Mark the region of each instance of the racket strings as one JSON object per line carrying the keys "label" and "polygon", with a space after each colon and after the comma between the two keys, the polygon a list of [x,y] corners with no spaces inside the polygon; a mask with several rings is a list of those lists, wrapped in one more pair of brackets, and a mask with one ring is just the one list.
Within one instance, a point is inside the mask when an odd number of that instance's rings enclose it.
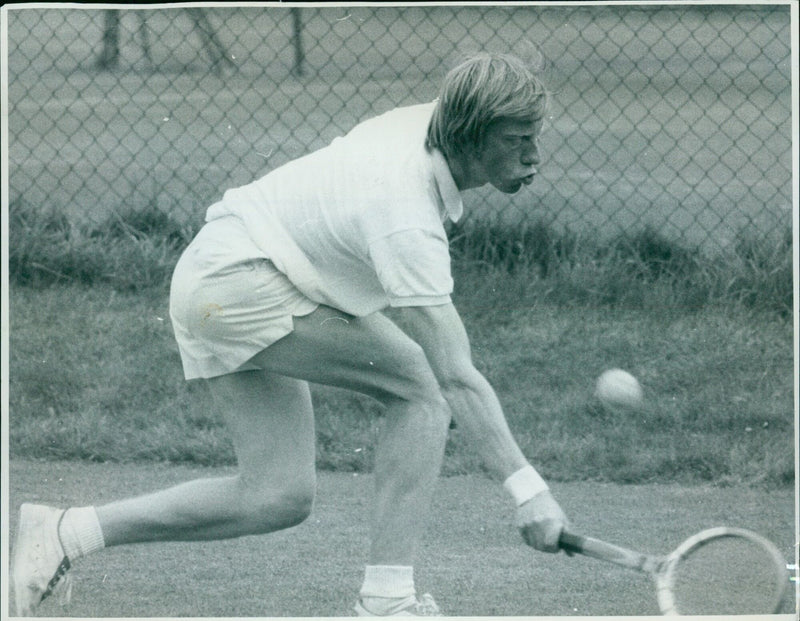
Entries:
{"label": "racket strings", "polygon": [[784,578],[773,554],[758,543],[737,535],[711,538],[686,553],[672,566],[672,590],[677,611],[684,615],[757,614],[772,613],[780,602]]}

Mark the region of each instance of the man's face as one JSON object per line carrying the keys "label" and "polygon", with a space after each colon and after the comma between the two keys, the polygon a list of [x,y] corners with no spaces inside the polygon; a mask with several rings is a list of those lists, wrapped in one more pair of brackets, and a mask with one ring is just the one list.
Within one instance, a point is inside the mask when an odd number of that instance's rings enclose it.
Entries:
{"label": "man's face", "polygon": [[540,159],[538,145],[538,140],[542,127],[543,119],[521,120],[500,119],[494,122],[487,130],[482,147],[478,150],[477,159],[486,181],[502,192],[511,194],[517,192],[523,184],[530,185],[533,181]]}

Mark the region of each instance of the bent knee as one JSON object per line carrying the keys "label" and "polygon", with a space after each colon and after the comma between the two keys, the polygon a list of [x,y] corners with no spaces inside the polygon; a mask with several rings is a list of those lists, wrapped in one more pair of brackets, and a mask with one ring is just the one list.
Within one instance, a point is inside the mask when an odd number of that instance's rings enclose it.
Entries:
{"label": "bent knee", "polygon": [[292,489],[281,494],[278,505],[279,504],[286,516],[287,526],[294,526],[299,524],[306,520],[312,513],[315,497],[314,489]]}
{"label": "bent knee", "polygon": [[309,517],[313,509],[316,490],[315,477],[306,477],[277,485],[266,483],[255,488],[251,486],[243,492],[245,496],[244,507],[246,519],[252,526],[252,530],[257,533],[270,532],[277,529],[287,528],[298,525]]}
{"label": "bent knee", "polygon": [[415,343],[406,346],[403,350],[397,354],[392,371],[392,376],[388,379],[386,388],[389,400],[401,400],[411,402],[427,404],[435,409],[446,407],[446,402],[436,377],[428,361],[423,349]]}

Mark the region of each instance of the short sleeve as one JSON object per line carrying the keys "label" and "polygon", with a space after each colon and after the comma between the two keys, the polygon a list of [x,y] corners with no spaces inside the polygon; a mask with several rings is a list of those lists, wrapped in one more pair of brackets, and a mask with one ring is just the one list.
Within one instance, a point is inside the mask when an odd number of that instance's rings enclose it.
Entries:
{"label": "short sleeve", "polygon": [[453,288],[453,282],[451,274],[449,249],[447,240],[428,231],[417,229],[409,229],[376,239],[369,245],[369,253],[379,280],[387,295],[391,306],[431,306],[449,303]]}

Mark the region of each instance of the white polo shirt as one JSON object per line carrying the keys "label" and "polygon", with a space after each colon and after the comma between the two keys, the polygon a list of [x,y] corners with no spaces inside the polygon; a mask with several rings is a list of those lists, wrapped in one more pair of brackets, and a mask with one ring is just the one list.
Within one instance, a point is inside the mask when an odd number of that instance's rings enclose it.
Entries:
{"label": "white polo shirt", "polygon": [[206,221],[233,215],[242,221],[249,237],[233,241],[236,261],[268,257],[305,296],[359,317],[390,306],[438,305],[449,301],[452,289],[449,248],[443,224],[447,217],[456,222],[464,210],[459,193],[443,155],[437,149],[429,153],[425,147],[426,130],[436,102],[395,109],[361,124],[324,148],[282,166],[250,184],[226,191],[222,200],[209,208]]}

